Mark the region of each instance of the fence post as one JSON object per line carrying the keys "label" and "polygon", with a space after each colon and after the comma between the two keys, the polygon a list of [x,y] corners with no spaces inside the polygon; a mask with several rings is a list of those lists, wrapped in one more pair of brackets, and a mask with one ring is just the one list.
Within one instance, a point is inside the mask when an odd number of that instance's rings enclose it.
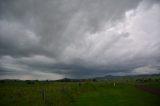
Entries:
{"label": "fence post", "polygon": [[45,90],[43,88],[42,93],[42,99],[45,104]]}
{"label": "fence post", "polygon": [[115,88],[115,81],[113,84]]}

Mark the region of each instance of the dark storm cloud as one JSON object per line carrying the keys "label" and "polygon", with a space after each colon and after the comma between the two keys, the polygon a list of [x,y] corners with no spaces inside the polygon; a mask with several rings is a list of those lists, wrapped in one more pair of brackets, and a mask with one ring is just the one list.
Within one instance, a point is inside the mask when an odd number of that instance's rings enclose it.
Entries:
{"label": "dark storm cloud", "polygon": [[160,59],[159,55],[160,53],[160,40],[159,34],[160,20],[159,8],[160,10],[159,0],[148,0],[144,1],[138,0],[65,0],[23,0],[1,0],[0,3],[0,72],[1,78],[9,78],[32,79],[55,79],[65,77],[84,78],[98,75],[113,74],[144,74],[159,73]]}
{"label": "dark storm cloud", "polygon": [[[116,0],[110,1],[103,0],[99,2],[100,1],[94,0],[86,0],[82,1],[78,0],[60,0],[62,1],[54,0],[55,1],[49,0],[45,1],[39,0],[29,0],[25,1],[17,0],[10,1],[6,0],[1,3],[0,9],[1,11],[1,36],[2,34],[1,41],[1,48],[2,54],[19,54],[16,52],[20,52],[19,55],[35,54],[40,53],[45,51],[48,52],[52,51],[48,46],[55,51],[50,54],[58,54],[73,40],[69,38],[72,37],[76,38],[84,35],[75,36],[75,32],[79,29],[68,31],[67,27],[69,27],[71,23],[78,24],[72,27],[79,28],[84,27],[84,30],[87,30],[96,32],[98,28],[101,28],[101,25],[104,24],[104,21],[108,21],[108,19],[120,18],[126,10],[132,8],[136,6],[138,2],[126,2],[129,0],[120,1],[122,2],[117,2]],[[33,36],[28,36],[30,33],[33,34],[34,39],[28,38]],[[39,41],[34,42],[38,39]],[[12,48],[17,48],[16,50]],[[40,48],[39,46],[40,43]]]}

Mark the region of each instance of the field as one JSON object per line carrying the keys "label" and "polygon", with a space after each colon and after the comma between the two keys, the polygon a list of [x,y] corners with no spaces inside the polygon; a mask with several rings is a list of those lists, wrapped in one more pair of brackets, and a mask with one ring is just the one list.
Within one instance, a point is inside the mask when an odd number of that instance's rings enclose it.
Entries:
{"label": "field", "polygon": [[[110,81],[94,81],[72,82],[60,82],[38,81],[15,81],[11,80],[13,81],[0,81],[0,106],[160,106],[160,96],[159,94],[160,82],[154,82],[156,81],[141,83],[134,81],[122,81],[118,80]],[[148,87],[153,90],[147,90]]]}

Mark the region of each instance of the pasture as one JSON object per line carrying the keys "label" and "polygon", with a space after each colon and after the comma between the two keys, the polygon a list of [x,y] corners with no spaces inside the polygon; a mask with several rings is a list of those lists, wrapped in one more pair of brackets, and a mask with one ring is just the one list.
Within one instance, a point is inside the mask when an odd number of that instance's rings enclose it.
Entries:
{"label": "pasture", "polygon": [[[160,106],[160,95],[145,90],[138,87],[136,86],[142,85],[141,83],[138,83],[134,81],[123,81],[115,80],[113,81],[94,81],[72,82],[59,82],[37,81],[0,81],[0,106]],[[150,83],[142,83],[144,84],[143,85],[148,86],[155,88],[159,90],[159,88],[160,82],[152,82]],[[114,85],[114,81],[115,83],[116,81],[115,86]]]}

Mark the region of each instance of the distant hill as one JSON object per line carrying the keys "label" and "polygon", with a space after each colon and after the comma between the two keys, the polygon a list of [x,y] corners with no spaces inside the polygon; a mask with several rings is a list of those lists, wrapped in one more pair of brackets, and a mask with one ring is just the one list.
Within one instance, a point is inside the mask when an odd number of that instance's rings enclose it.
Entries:
{"label": "distant hill", "polygon": [[149,74],[145,74],[141,75],[131,75],[121,76],[117,76],[107,75],[103,77],[97,77],[94,79],[101,80],[107,80],[120,79],[132,79],[145,78],[155,78],[153,77],[157,78],[155,77],[160,77],[160,74],[155,74],[147,75]]}
{"label": "distant hill", "polygon": [[156,79],[160,80],[160,74],[155,74],[147,75],[149,74],[146,74],[142,75],[133,75],[119,76],[107,75],[100,77],[89,78],[83,79],[79,79],[65,78],[57,80],[26,80],[12,79],[1,79],[0,82],[6,81],[4,82],[9,81],[7,82],[14,81],[20,81],[18,82],[24,81],[29,82],[27,83],[34,82],[39,82],[37,81],[46,82],[78,82],[89,81],[93,81],[108,80],[113,80],[128,79],[142,80],[149,79]]}
{"label": "distant hill", "polygon": [[155,74],[147,75],[149,74],[146,74],[142,75],[132,75],[120,76],[106,75],[102,77],[98,77],[85,79],[79,79],[65,78],[58,80],[55,81],[64,82],[75,82],[78,81],[76,82],[83,81],[88,81],[86,80],[90,81],[89,80],[95,81],[102,80],[112,80],[127,79],[140,79],[155,78],[160,78],[160,74]]}

